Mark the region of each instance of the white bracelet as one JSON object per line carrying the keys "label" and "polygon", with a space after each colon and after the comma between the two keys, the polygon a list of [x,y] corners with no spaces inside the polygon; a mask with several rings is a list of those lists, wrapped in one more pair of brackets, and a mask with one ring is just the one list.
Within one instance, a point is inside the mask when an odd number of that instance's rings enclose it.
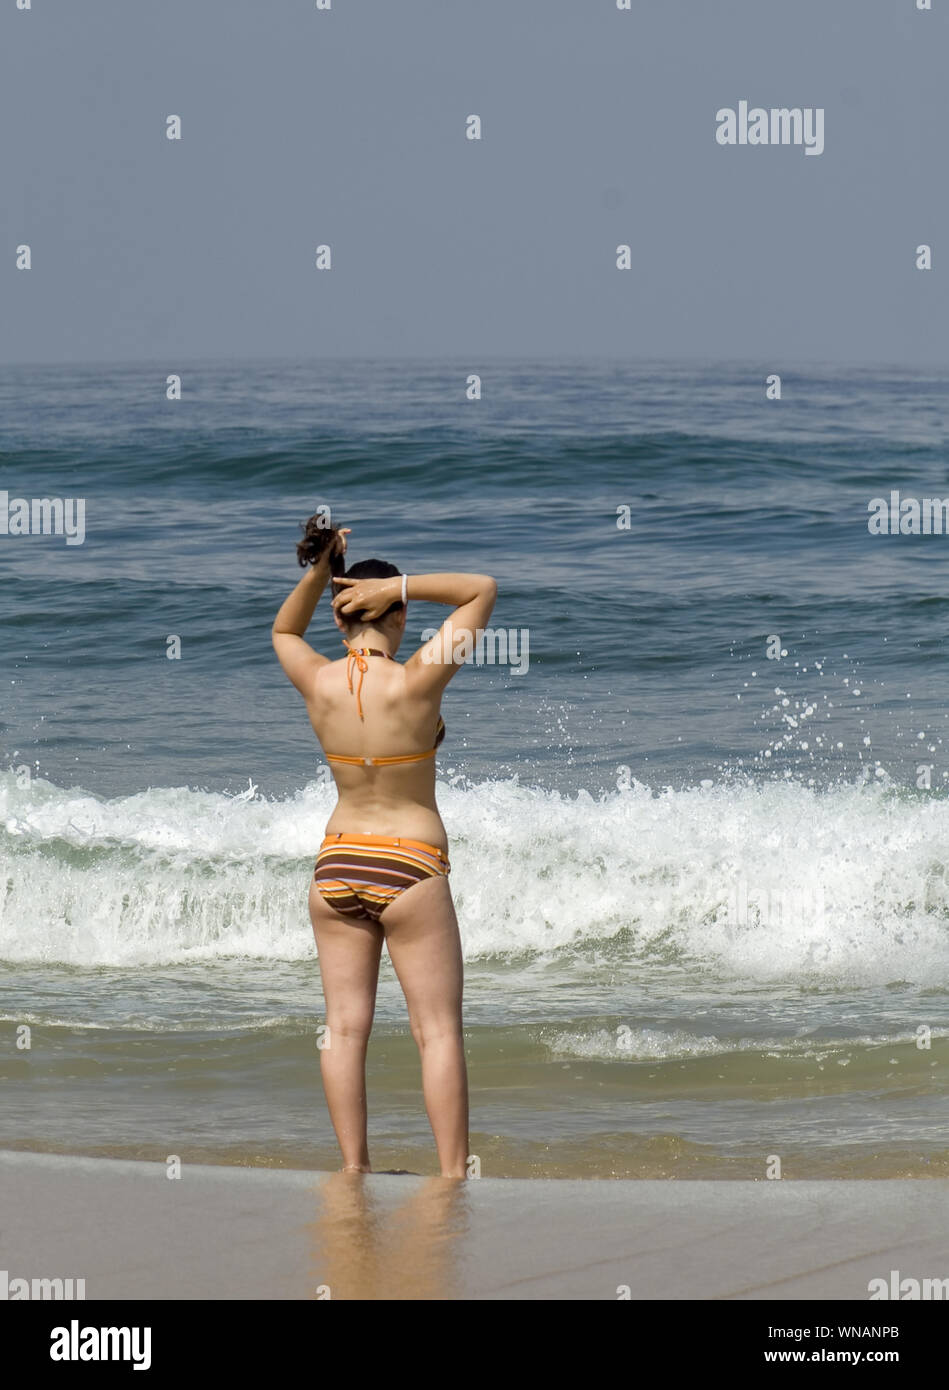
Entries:
{"label": "white bracelet", "polygon": [[407,605],[407,581],[408,577],[406,573],[402,573],[402,604]]}

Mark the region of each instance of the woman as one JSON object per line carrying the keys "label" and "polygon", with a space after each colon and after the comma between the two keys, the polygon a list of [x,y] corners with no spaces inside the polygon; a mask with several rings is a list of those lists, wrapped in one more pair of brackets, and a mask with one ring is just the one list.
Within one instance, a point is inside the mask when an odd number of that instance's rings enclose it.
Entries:
{"label": "woman", "polygon": [[[420,1051],[424,1097],[444,1177],[465,1178],[468,1149],[468,1095],[462,1031],[462,952],[448,880],[447,836],[435,800],[435,750],[445,730],[439,709],[444,688],[460,666],[446,655],[468,647],[489,619],[498,592],[494,579],[478,574],[405,575],[379,560],[363,561],[342,574],[348,529],[327,529],[321,516],[312,517],[296,550],[306,573],[280,609],[273,626],[273,644],[284,671],[301,694],[336,781],[338,800],[327,826],[308,897],[327,1010],[328,1046],[320,1051],[323,1085],[346,1171],[369,1172],[365,1072],[383,938],[407,1001],[411,1030]],[[454,607],[439,632],[402,664],[393,660],[404,635],[408,598]],[[302,638],[330,577],[334,584],[333,615],[349,654],[337,661],[315,652]]]}

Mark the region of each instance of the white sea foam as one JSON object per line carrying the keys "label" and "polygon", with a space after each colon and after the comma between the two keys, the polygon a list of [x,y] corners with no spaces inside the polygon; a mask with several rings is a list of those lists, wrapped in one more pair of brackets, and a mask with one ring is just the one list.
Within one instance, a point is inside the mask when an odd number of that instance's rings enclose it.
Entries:
{"label": "white sea foam", "polygon": [[716,1055],[727,1052],[749,1050],[753,1045],[734,1041],[724,1041],[712,1036],[695,1036],[679,1030],[667,1031],[652,1029],[603,1029],[588,1030],[563,1030],[550,1034],[544,1040],[553,1058],[621,1061],[666,1060]]}
{"label": "white sea foam", "polygon": [[[642,786],[596,799],[585,793],[572,797],[507,781],[438,789],[451,847],[452,882],[468,958],[531,955],[601,943],[626,970],[639,959],[696,962],[729,979],[868,984],[907,981],[938,989],[949,986],[949,802],[937,798],[901,799],[879,786],[844,787],[820,792],[799,785],[719,786],[655,793]],[[0,959],[129,965],[247,956],[291,960],[313,956],[306,907],[309,870],[335,795],[315,783],[285,801],[165,788],[107,800],[38,780],[25,790],[8,773],[0,774]]]}
{"label": "white sea foam", "polygon": [[[615,1028],[561,1030],[548,1033],[543,1040],[552,1058],[615,1061],[671,1061],[738,1053],[774,1057],[792,1056],[818,1062],[835,1061],[842,1066],[850,1064],[851,1054],[875,1048],[916,1048],[916,1034],[869,1036],[832,1041],[807,1038],[775,1039],[752,1038],[722,1039],[712,1035],[693,1035],[682,1030],[636,1029],[620,1027]],[[943,1040],[947,1035],[944,1030],[932,1033],[933,1040]]]}

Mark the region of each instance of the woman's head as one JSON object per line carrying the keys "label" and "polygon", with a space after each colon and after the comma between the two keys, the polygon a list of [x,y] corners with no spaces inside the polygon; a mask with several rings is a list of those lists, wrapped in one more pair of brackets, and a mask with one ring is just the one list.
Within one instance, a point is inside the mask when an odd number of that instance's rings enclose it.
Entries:
{"label": "woman's head", "polygon": [[[378,559],[361,560],[346,570],[342,547],[336,544],[341,528],[329,526],[325,510],[310,517],[302,526],[304,535],[297,545],[298,564],[302,567],[318,564],[329,548],[329,566],[332,579],[332,598],[336,597],[346,586],[336,584],[335,580],[342,577],[356,579],[397,577],[401,572],[393,565]],[[384,613],[372,620],[372,627],[391,627],[393,638],[404,628],[406,608],[400,600],[392,603]],[[364,614],[351,612],[341,615],[334,609],[335,621],[342,632],[350,634],[368,625]]]}
{"label": "woman's head", "polygon": [[[349,579],[378,579],[398,577],[401,573],[396,566],[378,559],[370,559],[355,563],[340,576]],[[404,625],[406,609],[401,600],[396,600],[379,616],[371,619],[371,626],[378,628],[390,625],[396,630],[401,630]],[[337,624],[342,631],[349,633],[367,625],[367,621],[362,613],[349,612],[342,614],[334,609]],[[333,582],[333,597],[344,591],[346,587]]]}

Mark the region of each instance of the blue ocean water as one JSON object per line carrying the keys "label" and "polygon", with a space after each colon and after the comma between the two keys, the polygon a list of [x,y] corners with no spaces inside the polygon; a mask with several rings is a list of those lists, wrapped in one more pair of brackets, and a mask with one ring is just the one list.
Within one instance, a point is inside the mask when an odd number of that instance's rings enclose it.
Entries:
{"label": "blue ocean water", "polygon": [[[86,539],[0,535],[0,884],[0,1017],[31,1024],[37,1043],[0,1065],[8,1105],[0,1141],[133,1152],[176,1135],[207,1154],[332,1163],[309,1045],[320,1018],[319,980],[304,906],[309,866],[334,799],[300,701],[271,654],[269,624],[298,576],[293,549],[301,521],[322,503],[352,532],[350,558],[381,557],[411,572],[462,568],[495,574],[501,587],[492,625],[513,634],[528,663],[470,665],[449,686],[438,775],[466,955],[475,1131],[482,1077],[482,1142],[503,1171],[638,1172],[690,1155],[705,1164],[753,1165],[780,1140],[808,1172],[946,1163],[949,912],[945,646],[949,536],[871,536],[867,506],[877,496],[948,497],[945,374],[816,368],[784,375],[782,401],[766,399],[764,365],[492,363],[477,401],[466,400],[467,362],[198,364],[183,370],[183,400],[165,399],[165,365],[0,369],[0,488],[10,496],[84,498]],[[377,1031],[380,1142],[401,1156],[426,1144],[397,984],[384,974]],[[253,1121],[234,1118],[234,1088],[259,1099],[260,1059],[268,1047],[269,1095]],[[310,640],[333,655],[339,634],[318,609]],[[440,620],[437,607],[413,605],[409,640]],[[179,1102],[185,1084],[202,1087],[201,1124]],[[180,637],[181,660],[167,659],[168,637]]]}
{"label": "blue ocean water", "polygon": [[[784,379],[784,401],[766,401],[760,369],[509,368],[486,377],[481,402],[467,402],[462,368],[359,363],[202,368],[184,374],[184,400],[166,402],[161,369],[6,369],[0,376],[0,468],[8,495],[86,498],[86,542],[72,548],[53,538],[3,537],[1,616],[7,635],[3,734],[6,752],[55,781],[110,795],[165,784],[241,790],[250,778],[266,793],[291,791],[316,758],[294,694],[274,662],[267,633],[277,607],[298,576],[293,553],[299,522],[322,503],[353,530],[352,555],[379,555],[415,572],[461,566],[494,572],[501,586],[494,624],[530,636],[530,673],[480,666],[453,683],[446,701],[454,735],[445,751],[470,775],[517,771],[562,789],[614,787],[619,762],[677,786],[753,764],[787,727],[773,690],[819,703],[823,743],[788,741],[771,765],[831,780],[882,760],[892,776],[915,784],[918,733],[941,738],[946,716],[940,670],[946,538],[870,536],[866,504],[895,487],[929,496],[947,490],[945,379],[865,372]],[[312,638],[333,652],[340,641],[325,612],[316,614]],[[439,617],[437,608],[416,606],[417,635]],[[779,635],[788,658],[766,661],[766,638]],[[166,659],[166,637],[181,636],[183,660]],[[617,507],[630,507],[629,530],[617,529]]]}

